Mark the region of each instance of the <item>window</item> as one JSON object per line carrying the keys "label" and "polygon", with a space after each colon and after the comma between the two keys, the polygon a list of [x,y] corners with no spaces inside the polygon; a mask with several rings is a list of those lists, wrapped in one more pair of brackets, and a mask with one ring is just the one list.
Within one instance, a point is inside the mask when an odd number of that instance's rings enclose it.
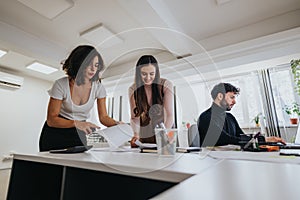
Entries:
{"label": "window", "polygon": [[280,126],[287,126],[290,124],[289,120],[289,116],[285,113],[283,109],[285,105],[289,105],[297,100],[296,98],[296,94],[294,91],[293,81],[291,72],[289,66],[284,66],[286,67],[278,68],[272,68],[270,71],[270,75],[272,87],[273,94],[275,103],[278,120]]}
{"label": "window", "polygon": [[[221,79],[223,80],[214,80],[204,83],[196,83],[192,85],[192,87],[194,94],[198,94],[196,99],[199,111],[199,115],[200,114],[211,106],[212,100],[210,93],[213,87],[217,84],[221,82],[227,82],[232,84],[235,86],[240,88],[240,95],[238,95],[236,103],[231,112],[236,118],[239,123],[241,127],[254,127],[255,124],[251,121],[258,113],[262,112],[262,108],[261,95],[258,80],[257,73],[249,73],[247,74],[237,75]],[[190,105],[189,103],[185,105]]]}

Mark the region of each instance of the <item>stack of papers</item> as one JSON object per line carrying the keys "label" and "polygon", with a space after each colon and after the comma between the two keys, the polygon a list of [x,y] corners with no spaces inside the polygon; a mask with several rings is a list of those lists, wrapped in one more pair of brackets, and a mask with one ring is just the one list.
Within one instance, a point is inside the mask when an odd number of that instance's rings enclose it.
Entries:
{"label": "stack of papers", "polygon": [[138,140],[137,141],[136,139],[135,144],[141,148],[155,148],[158,146],[156,144],[152,143],[143,143]]}
{"label": "stack of papers", "polygon": [[199,147],[177,147],[177,152],[186,153],[194,152],[201,151],[201,148]]}
{"label": "stack of papers", "polygon": [[279,154],[279,155],[294,156],[300,156],[300,149],[280,149]]}
{"label": "stack of papers", "polygon": [[110,127],[108,127],[104,129],[100,129],[95,131],[94,134],[98,134],[105,138],[108,144],[108,147],[98,148],[94,148],[91,150],[98,150],[98,151],[102,149],[104,151],[128,151],[129,148],[124,148],[126,143],[128,143],[128,141],[130,141],[133,136],[133,131],[129,124],[119,124],[118,125]]}
{"label": "stack of papers", "polygon": [[136,140],[135,143],[138,147],[139,145],[140,152],[143,153],[157,153],[157,145],[153,143],[143,143],[138,140]]}
{"label": "stack of papers", "polygon": [[143,153],[157,153],[158,151],[157,152],[157,147],[143,147],[141,148],[140,146],[140,152]]}

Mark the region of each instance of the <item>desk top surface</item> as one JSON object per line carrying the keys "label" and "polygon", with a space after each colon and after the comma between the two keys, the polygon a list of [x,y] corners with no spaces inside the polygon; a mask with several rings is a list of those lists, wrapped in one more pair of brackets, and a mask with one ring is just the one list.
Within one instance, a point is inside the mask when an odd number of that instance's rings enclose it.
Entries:
{"label": "desk top surface", "polygon": [[245,200],[280,200],[285,199],[292,200],[296,200],[300,198],[299,181],[300,183],[300,165],[277,163],[240,160],[224,160],[217,165],[213,165],[209,169],[186,180],[153,198],[154,199],[202,199],[209,200],[213,199],[232,200],[242,199]]}
{"label": "desk top surface", "polygon": [[216,164],[219,160],[198,154],[192,153],[177,153],[173,156],[160,156],[155,153],[120,152],[96,151],[90,150],[86,152],[77,154],[55,154],[44,152],[33,154],[15,154],[13,159],[32,161],[44,163],[60,165],[95,170],[120,174],[134,176],[149,178],[173,182],[180,182],[208,168],[212,165]]}

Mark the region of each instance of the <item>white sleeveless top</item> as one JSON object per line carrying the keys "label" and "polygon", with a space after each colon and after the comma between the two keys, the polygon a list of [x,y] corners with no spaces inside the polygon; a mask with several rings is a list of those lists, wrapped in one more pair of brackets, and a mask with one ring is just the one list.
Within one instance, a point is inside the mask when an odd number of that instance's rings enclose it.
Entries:
{"label": "white sleeveless top", "polygon": [[92,82],[92,86],[90,94],[88,101],[84,104],[83,105],[79,105],[73,104],[71,97],[70,89],[69,84],[69,79],[68,77],[64,77],[55,81],[55,82],[50,90],[48,90],[48,94],[53,98],[64,101],[62,103],[61,109],[59,114],[64,117],[71,120],[76,120],[83,121],[89,118],[91,109],[92,109],[96,100],[97,99],[106,97],[106,91],[104,87],[100,82],[101,81]]}

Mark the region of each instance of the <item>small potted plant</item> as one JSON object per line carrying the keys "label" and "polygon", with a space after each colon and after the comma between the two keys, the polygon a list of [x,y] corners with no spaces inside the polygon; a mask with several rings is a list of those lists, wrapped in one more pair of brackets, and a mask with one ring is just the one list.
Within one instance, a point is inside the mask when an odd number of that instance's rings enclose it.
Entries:
{"label": "small potted plant", "polygon": [[290,105],[285,105],[284,108],[285,112],[290,116],[290,120],[291,124],[296,124],[298,123],[298,119],[300,115],[300,105],[296,102],[294,102]]}
{"label": "small potted plant", "polygon": [[252,122],[254,122],[256,127],[260,127],[260,118],[262,115],[262,113],[258,113],[252,120]]}

